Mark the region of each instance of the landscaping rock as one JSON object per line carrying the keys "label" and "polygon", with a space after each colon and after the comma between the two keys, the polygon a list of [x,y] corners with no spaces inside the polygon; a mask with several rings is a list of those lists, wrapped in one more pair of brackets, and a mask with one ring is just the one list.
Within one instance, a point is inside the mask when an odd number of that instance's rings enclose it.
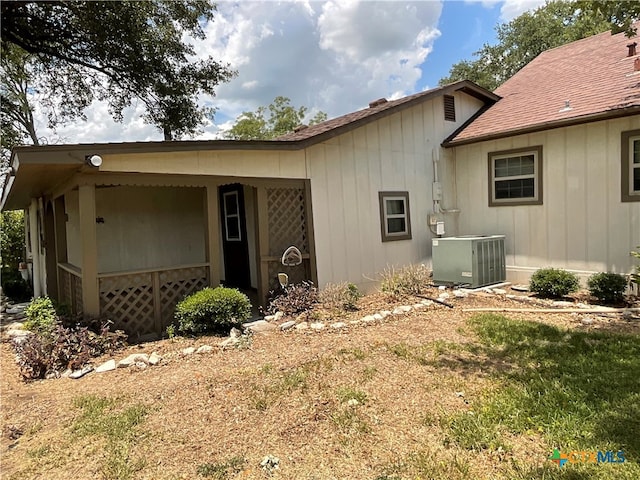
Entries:
{"label": "landscaping rock", "polygon": [[392,314],[392,312],[388,310],[383,310],[378,313],[382,316],[383,319],[387,317]]}
{"label": "landscaping rock", "polygon": [[229,336],[233,338],[239,338],[242,334],[242,332],[238,329],[234,327],[230,330]]}
{"label": "landscaping rock", "polygon": [[347,400],[347,405],[352,407],[357,406],[361,403],[356,399],[354,398]]}
{"label": "landscaping rock", "polygon": [[236,346],[240,343],[240,338],[238,337],[230,337],[225,340],[219,343],[219,346],[223,348],[235,347]]}
{"label": "landscaping rock", "polygon": [[116,363],[114,359],[112,359],[97,367],[95,370],[96,373],[102,373],[116,369]]}
{"label": "landscaping rock", "polygon": [[93,367],[89,366],[86,366],[82,368],[82,369],[74,371],[68,375],[69,378],[74,379],[79,379],[93,370]]}
{"label": "landscaping rock", "polygon": [[283,318],[284,314],[283,312],[279,311],[272,315],[268,315],[264,317],[264,320],[271,322],[276,322]]}
{"label": "landscaping rock", "polygon": [[137,362],[141,362],[148,363],[149,359],[147,354],[132,354],[127,357],[119,361],[117,367],[120,368],[126,368],[131,366]]}
{"label": "landscaping rock", "polygon": [[553,301],[552,304],[555,307],[559,307],[563,308],[568,307],[572,307],[574,306],[573,302],[565,301]]}
{"label": "landscaping rock", "polygon": [[272,469],[273,470],[279,469],[279,462],[280,462],[279,458],[272,455],[268,455],[263,458],[263,459],[260,464],[260,465],[267,473],[271,473]]}
{"label": "landscaping rock", "polygon": [[453,293],[454,297],[459,298],[465,298],[469,296],[470,295],[466,292],[461,290],[454,290]]}
{"label": "landscaping rock", "polygon": [[31,335],[30,331],[22,329],[17,329],[13,328],[6,331],[6,335],[15,343],[21,343],[25,341],[27,337]]}
{"label": "landscaping rock", "polygon": [[404,314],[404,312],[400,307],[396,307],[392,312],[393,315],[400,315]]}
{"label": "landscaping rock", "polygon": [[374,320],[380,321],[384,319],[385,318],[381,313],[377,313],[373,315]]}
{"label": "landscaping rock", "polygon": [[528,292],[529,290],[528,285],[520,284],[516,284],[518,285],[512,285],[511,288],[512,290],[522,292]]}
{"label": "landscaping rock", "polygon": [[137,361],[131,366],[133,367],[142,370],[147,368],[148,367],[147,363],[141,361]]}
{"label": "landscaping rock", "polygon": [[148,360],[150,365],[154,366],[159,364],[161,362],[162,358],[162,357],[155,352],[151,352],[153,353],[150,355]]}
{"label": "landscaping rock", "polygon": [[507,291],[503,289],[497,288],[495,288],[491,291],[495,294],[502,295],[506,295],[507,293]]}
{"label": "landscaping rock", "polygon": [[426,299],[421,302],[421,303],[426,306],[430,306],[433,305],[434,302],[431,300]]}
{"label": "landscaping rock", "polygon": [[249,330],[254,333],[267,333],[271,331],[274,331],[277,327],[271,323],[267,321],[263,320],[256,321],[243,324],[243,328],[246,330]]}
{"label": "landscaping rock", "polygon": [[296,324],[295,329],[298,330],[305,330],[309,328],[309,324],[306,322],[300,322],[302,323]]}
{"label": "landscaping rock", "polygon": [[184,349],[183,348],[182,353],[185,355],[190,355],[194,353],[196,349],[194,348],[196,347],[189,347]]}
{"label": "landscaping rock", "polygon": [[585,317],[581,319],[581,323],[584,325],[590,325],[594,323],[596,321],[591,317]]}
{"label": "landscaping rock", "polygon": [[419,303],[417,304],[412,305],[413,310],[414,309],[419,309],[424,308],[427,306],[421,303]]}
{"label": "landscaping rock", "polygon": [[291,320],[281,324],[279,327],[281,331],[285,331],[290,329],[294,327],[296,324],[296,322],[292,320]]}
{"label": "landscaping rock", "polygon": [[321,322],[310,323],[309,327],[314,330],[322,330],[325,328],[325,324]]}
{"label": "landscaping rock", "polygon": [[342,322],[336,322],[330,325],[330,327],[334,329],[341,329],[347,326],[346,323]]}
{"label": "landscaping rock", "polygon": [[438,299],[443,300],[450,298],[450,294],[446,292],[445,292],[438,295]]}
{"label": "landscaping rock", "polygon": [[368,315],[366,316],[361,318],[361,321],[364,322],[372,322],[376,320],[375,316],[373,315]]}
{"label": "landscaping rock", "polygon": [[[213,351],[213,347],[209,345],[201,345],[196,351],[197,354],[200,354],[209,353]],[[229,338],[238,338],[233,336]]]}

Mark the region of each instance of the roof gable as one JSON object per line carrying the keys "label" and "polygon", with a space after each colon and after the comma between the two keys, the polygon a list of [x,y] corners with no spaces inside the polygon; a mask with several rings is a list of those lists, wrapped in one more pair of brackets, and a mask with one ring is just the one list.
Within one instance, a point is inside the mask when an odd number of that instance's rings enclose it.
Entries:
{"label": "roof gable", "polygon": [[635,70],[634,64],[640,66],[640,55],[629,56],[627,44],[635,42],[622,34],[612,35],[609,31],[543,52],[508,80],[494,92],[502,98],[483,113],[444,142],[447,147],[546,129],[636,113],[640,112],[640,71]]}
{"label": "roof gable", "polygon": [[278,137],[274,141],[287,141],[304,142],[304,147],[336,136],[397,112],[439,96],[460,91],[484,101],[487,106],[496,102],[500,97],[468,80],[464,80],[428,90],[395,100],[387,101],[381,99],[371,103],[370,107],[325,121],[319,124],[304,128]]}

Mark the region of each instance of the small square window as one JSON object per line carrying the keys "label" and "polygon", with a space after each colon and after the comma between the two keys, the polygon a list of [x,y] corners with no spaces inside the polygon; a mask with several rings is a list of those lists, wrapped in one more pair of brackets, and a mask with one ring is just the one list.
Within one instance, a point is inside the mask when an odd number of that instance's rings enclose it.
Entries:
{"label": "small square window", "polygon": [[489,173],[489,206],[537,204],[542,204],[542,147],[538,146],[525,149],[489,153],[488,163]]}
{"label": "small square window", "polygon": [[408,192],[379,192],[381,226],[382,242],[390,241],[411,239],[410,213],[409,206],[409,197]]}
{"label": "small square window", "polygon": [[622,202],[629,202],[640,201],[640,130],[622,132],[621,159],[621,178]]}

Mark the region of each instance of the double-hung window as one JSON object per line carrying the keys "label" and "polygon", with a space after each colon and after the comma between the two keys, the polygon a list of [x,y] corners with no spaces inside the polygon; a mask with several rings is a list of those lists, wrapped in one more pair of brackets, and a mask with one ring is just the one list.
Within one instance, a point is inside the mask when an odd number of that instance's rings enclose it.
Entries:
{"label": "double-hung window", "polygon": [[488,157],[489,179],[489,206],[524,205],[537,205],[542,204],[542,146],[521,149],[489,153]]}
{"label": "double-hung window", "polygon": [[640,130],[622,132],[621,180],[622,196],[622,201],[627,202],[640,201]]}
{"label": "double-hung window", "polygon": [[411,231],[409,201],[409,194],[406,192],[379,192],[382,242],[411,239]]}

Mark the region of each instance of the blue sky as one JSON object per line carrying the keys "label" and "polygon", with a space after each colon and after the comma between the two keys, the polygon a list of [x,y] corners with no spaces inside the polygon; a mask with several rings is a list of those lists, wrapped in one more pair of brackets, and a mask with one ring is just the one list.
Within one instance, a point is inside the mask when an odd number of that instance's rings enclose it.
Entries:
{"label": "blue sky", "polygon": [[496,40],[495,25],[500,23],[500,3],[484,6],[481,2],[445,1],[438,25],[441,35],[434,43],[434,49],[422,66],[422,77],[418,83],[417,91],[437,85],[439,80],[448,75],[451,66],[461,60],[472,58],[474,52],[478,51],[485,43],[493,44]]}
{"label": "blue sky", "polygon": [[[495,43],[495,26],[541,4],[544,0],[476,0],[454,1],[347,0],[227,1],[219,1],[214,21],[205,26],[207,40],[194,42],[198,57],[209,56],[229,64],[238,71],[238,76],[227,84],[219,85],[216,98],[202,97],[200,102],[216,109],[214,121],[204,127],[199,139],[219,138],[243,111],[253,111],[262,105],[268,105],[278,95],[289,97],[294,106],[308,106],[310,116],[321,110],[327,113],[330,118],[363,108],[372,100],[383,97],[394,99],[437,86],[439,79],[447,75],[451,66],[462,59],[469,59],[484,43]],[[86,110],[87,119],[59,128],[57,132],[47,131],[44,113],[37,111],[38,131],[52,143],[83,143],[162,140],[162,132],[142,121],[143,106],[135,104],[125,111],[122,124],[113,122],[105,104],[96,102]]]}

